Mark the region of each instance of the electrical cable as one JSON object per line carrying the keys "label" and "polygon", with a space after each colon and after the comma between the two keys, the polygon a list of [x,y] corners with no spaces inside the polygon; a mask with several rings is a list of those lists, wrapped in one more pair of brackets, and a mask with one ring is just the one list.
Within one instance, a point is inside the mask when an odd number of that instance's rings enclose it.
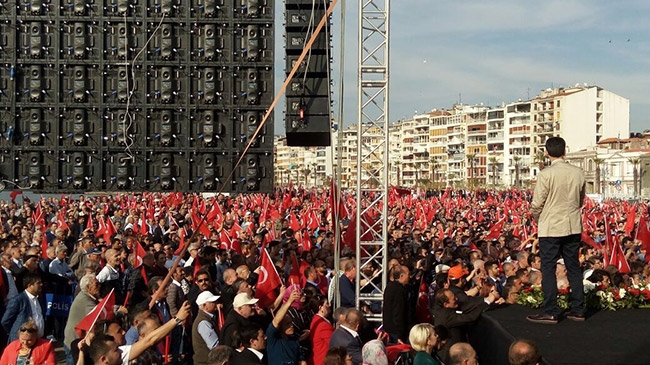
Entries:
{"label": "electrical cable", "polygon": [[[156,28],[154,30],[138,53],[134,57],[131,62],[131,74],[133,81],[133,85],[127,96],[124,119],[120,121],[121,122],[124,133],[125,153],[134,161],[134,157],[130,147],[135,143],[128,136],[128,132],[133,124],[133,116],[129,112],[130,102],[136,86],[135,79],[135,63],[144,50],[146,50],[148,45],[162,25],[165,18],[165,13],[162,13],[162,17]],[[125,37],[125,59],[124,66],[129,67],[128,56],[128,37]],[[124,21],[125,31],[128,32],[127,16],[125,11],[124,13]],[[127,68],[126,73],[126,83],[128,88],[129,82],[129,71]],[[126,122],[127,118],[129,122]]]}

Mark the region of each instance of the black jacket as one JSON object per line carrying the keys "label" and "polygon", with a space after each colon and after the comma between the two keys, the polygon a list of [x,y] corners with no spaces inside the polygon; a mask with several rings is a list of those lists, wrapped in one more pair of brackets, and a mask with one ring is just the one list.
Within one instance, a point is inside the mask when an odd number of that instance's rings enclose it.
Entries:
{"label": "black jacket", "polygon": [[397,281],[389,281],[384,292],[383,317],[383,329],[387,332],[396,336],[406,343],[408,339],[409,323],[409,313],[412,309],[408,305],[409,298],[407,290],[402,284]]}
{"label": "black jacket", "polygon": [[228,364],[235,365],[262,365],[263,363],[253,352],[248,349],[244,349],[242,352],[236,353],[231,361],[228,361]]}
{"label": "black jacket", "polygon": [[227,316],[224,324],[223,325],[221,334],[218,338],[223,342],[219,344],[221,344],[235,348],[237,348],[238,344],[234,342],[233,333],[237,330],[253,323],[249,319],[242,317],[239,313],[234,310],[232,310]]}
{"label": "black jacket", "polygon": [[354,365],[358,365],[362,363],[362,343],[359,337],[353,337],[352,334],[345,329],[339,327],[333,332],[329,342],[330,348],[337,347],[345,347],[348,353],[352,358]]}
{"label": "black jacket", "polygon": [[461,313],[457,313],[458,308],[447,308],[435,306],[433,310],[434,322],[435,325],[444,325],[449,331],[449,338],[445,346],[438,353],[445,363],[449,363],[448,352],[450,347],[455,343],[468,341],[467,334],[467,329],[469,325],[475,323],[480,317],[482,312],[490,307],[484,300],[471,300],[466,303],[465,307]]}

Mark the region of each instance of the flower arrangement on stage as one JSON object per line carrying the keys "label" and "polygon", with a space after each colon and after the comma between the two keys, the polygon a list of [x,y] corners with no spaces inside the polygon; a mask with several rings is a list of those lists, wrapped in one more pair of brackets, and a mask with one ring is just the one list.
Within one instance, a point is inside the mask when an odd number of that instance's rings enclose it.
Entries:
{"label": "flower arrangement on stage", "polygon": [[[646,284],[637,284],[623,288],[619,288],[600,286],[585,282],[585,307],[593,309],[599,309],[614,310],[626,308],[650,308],[650,283]],[[534,308],[540,308],[543,304],[544,296],[541,287],[531,287],[522,290],[517,299],[518,304]],[[569,309],[570,293],[570,289],[558,289],[558,307],[565,309]]]}

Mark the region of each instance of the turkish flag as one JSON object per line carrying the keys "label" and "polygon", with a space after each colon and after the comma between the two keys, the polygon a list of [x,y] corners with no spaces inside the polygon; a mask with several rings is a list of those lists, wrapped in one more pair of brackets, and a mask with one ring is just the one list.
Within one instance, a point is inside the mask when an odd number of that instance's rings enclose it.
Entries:
{"label": "turkish flag", "polygon": [[66,221],[65,218],[65,209],[62,209],[57,215],[57,223],[59,224],[59,228],[63,229],[63,230],[67,231],[69,230],[69,226]]}
{"label": "turkish flag", "polygon": [[99,218],[98,221],[98,227],[96,233],[95,231],[95,236],[97,237],[101,236],[105,233],[106,229],[106,224],[103,218]]}
{"label": "turkish flag", "polygon": [[186,232],[185,228],[181,228],[180,230],[179,228],[178,234],[180,241],[178,248],[174,251],[174,255],[179,255],[182,251],[185,245],[185,237],[187,232]]}
{"label": "turkish flag", "polygon": [[103,235],[105,242],[109,245],[111,244],[111,240],[112,236],[116,233],[116,230],[111,219],[109,217],[104,224],[105,227]]}
{"label": "turkish flag", "polygon": [[43,232],[42,235],[42,257],[43,259],[47,259],[48,258],[47,253],[48,246],[47,237],[45,232]]}
{"label": "turkish flag", "polygon": [[491,227],[488,232],[484,239],[487,240],[498,239],[501,234],[502,229],[505,223],[506,218],[504,215],[504,217]]}
{"label": "turkish flag", "polygon": [[583,231],[581,237],[581,241],[587,244],[596,249],[600,249],[601,247],[600,245],[595,242],[591,236],[585,231]]}
{"label": "turkish flag", "polygon": [[639,220],[639,225],[637,231],[637,238],[642,242],[641,247],[646,251],[645,258],[645,262],[650,262],[650,231],[648,228],[646,217],[642,215]]}
{"label": "turkish flag", "polygon": [[298,231],[301,227],[301,226],[296,216],[293,211],[290,214],[289,224],[289,228],[291,228],[294,232]]}
{"label": "turkish flag", "polygon": [[223,216],[221,210],[217,201],[216,200],[212,203],[210,211],[207,216],[206,221],[214,226],[217,226],[222,224],[223,220]]}
{"label": "turkish flag", "polygon": [[631,236],[634,229],[635,221],[636,217],[636,213],[637,207],[635,203],[630,209],[626,217],[626,222],[623,229],[628,236]]}
{"label": "turkish flag", "polygon": [[259,299],[260,306],[263,308],[267,308],[269,306],[275,301],[276,297],[275,289],[282,284],[281,280],[267,250],[262,250],[262,254],[259,277],[256,286],[255,297]]}
{"label": "turkish flag", "polygon": [[14,201],[19,194],[23,194],[23,192],[19,190],[13,190],[9,195],[12,201]]}
{"label": "turkish flag", "polygon": [[89,214],[88,217],[86,228],[87,229],[88,229],[92,230],[93,228],[93,224],[92,215]]}
{"label": "turkish flag", "polygon": [[302,238],[302,246],[304,251],[311,251],[312,247],[312,244],[311,237],[308,231],[306,230],[304,230]]}
{"label": "turkish flag", "polygon": [[83,337],[85,332],[89,332],[98,320],[110,320],[115,316],[114,309],[115,301],[114,290],[111,290],[111,292],[97,304],[93,310],[89,313],[74,327],[75,331],[79,337]]}
{"label": "turkish flag", "polygon": [[148,226],[146,222],[146,218],[143,216],[140,223],[141,223],[139,232],[141,236],[149,235],[148,234],[149,230]]}
{"label": "turkish flag", "polygon": [[617,266],[619,272],[623,274],[630,273],[631,270],[623,251],[619,243],[615,242],[609,262],[609,264]]}
{"label": "turkish flag", "polygon": [[136,242],[136,248],[135,252],[136,256],[136,267],[139,266],[143,265],[143,258],[146,254],[146,252],[139,242]]}
{"label": "turkish flag", "polygon": [[40,226],[44,228],[46,226],[45,222],[45,218],[41,207],[42,201],[42,197],[41,199],[38,203],[34,212],[32,215],[33,221],[35,226]]}

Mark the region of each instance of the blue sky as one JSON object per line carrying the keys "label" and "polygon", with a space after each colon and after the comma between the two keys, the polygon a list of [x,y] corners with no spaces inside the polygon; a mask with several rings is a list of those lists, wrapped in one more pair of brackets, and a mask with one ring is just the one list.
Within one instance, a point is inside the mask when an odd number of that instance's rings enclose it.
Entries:
{"label": "blue sky", "polygon": [[[536,96],[542,89],[554,86],[570,86],[581,82],[600,86],[630,100],[630,131],[650,130],[650,23],[646,20],[650,12],[650,0],[609,1],[583,0],[534,2],[526,0],[397,0],[391,2],[391,37],[390,122],[437,108],[449,108],[460,100],[466,104],[496,105]],[[347,0],[346,43],[344,113],[344,126],[353,124],[357,116],[357,1]],[[340,25],[340,1],[333,17],[335,112],[341,99],[336,93],[339,77]],[[282,2],[276,1],[277,10],[276,57],[276,92],[283,79]],[[275,115],[275,133],[284,135],[283,102]]]}

